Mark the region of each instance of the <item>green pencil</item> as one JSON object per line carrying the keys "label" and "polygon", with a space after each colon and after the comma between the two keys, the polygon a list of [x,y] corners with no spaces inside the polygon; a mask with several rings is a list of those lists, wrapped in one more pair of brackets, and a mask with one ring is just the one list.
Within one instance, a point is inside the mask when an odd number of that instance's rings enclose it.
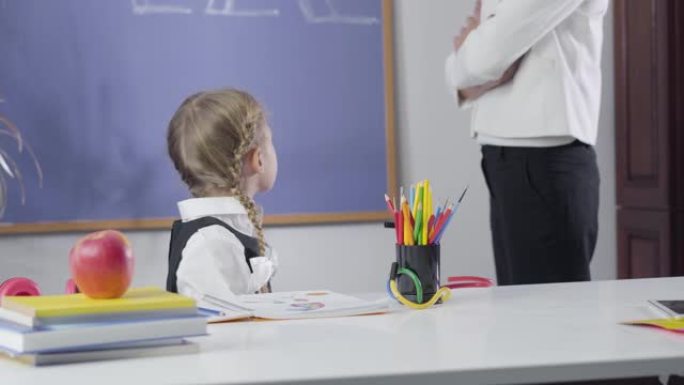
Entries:
{"label": "green pencil", "polygon": [[420,237],[422,233],[422,229],[423,223],[422,218],[423,216],[422,203],[419,203],[417,209],[417,214],[415,220],[415,226],[413,236],[416,245],[422,244],[420,242]]}

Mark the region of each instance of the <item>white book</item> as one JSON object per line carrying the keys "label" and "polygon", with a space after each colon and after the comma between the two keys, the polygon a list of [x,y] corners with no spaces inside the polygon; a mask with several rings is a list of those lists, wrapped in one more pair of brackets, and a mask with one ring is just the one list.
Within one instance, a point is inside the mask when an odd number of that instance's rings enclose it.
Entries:
{"label": "white book", "polygon": [[200,312],[209,316],[209,322],[219,322],[254,318],[276,320],[340,317],[383,313],[389,311],[389,302],[385,299],[378,301],[366,301],[355,297],[324,290],[313,290],[311,291],[299,291],[241,295],[232,297],[220,298],[213,296],[206,296],[199,301]]}
{"label": "white book", "polygon": [[105,322],[40,326],[32,328],[6,321],[0,319],[0,347],[18,353],[37,353],[83,347],[90,347],[99,345],[167,338],[177,338],[202,335],[206,335],[206,317],[199,315],[186,317],[128,322],[120,320]]}
{"label": "white book", "polygon": [[36,326],[36,318],[0,307],[0,320],[4,320],[9,321],[14,323],[31,327]]}
{"label": "white book", "polygon": [[5,353],[8,358],[31,365],[38,366],[83,362],[87,362],[107,360],[140,358],[146,357],[191,354],[199,351],[199,345],[180,339],[168,339],[136,342],[124,344],[120,344],[106,345],[99,348],[89,348],[82,350],[70,350],[45,353],[27,354],[18,354],[7,351]]}

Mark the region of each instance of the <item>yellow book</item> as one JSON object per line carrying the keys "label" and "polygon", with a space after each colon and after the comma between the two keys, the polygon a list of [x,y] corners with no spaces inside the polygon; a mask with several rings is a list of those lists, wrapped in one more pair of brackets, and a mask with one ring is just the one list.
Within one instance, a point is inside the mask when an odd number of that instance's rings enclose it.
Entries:
{"label": "yellow book", "polygon": [[103,314],[120,314],[140,312],[192,308],[196,306],[193,299],[177,294],[168,292],[157,287],[130,288],[122,297],[113,299],[91,299],[82,294],[35,296],[7,296],[2,298],[2,308],[36,318],[62,317]]}

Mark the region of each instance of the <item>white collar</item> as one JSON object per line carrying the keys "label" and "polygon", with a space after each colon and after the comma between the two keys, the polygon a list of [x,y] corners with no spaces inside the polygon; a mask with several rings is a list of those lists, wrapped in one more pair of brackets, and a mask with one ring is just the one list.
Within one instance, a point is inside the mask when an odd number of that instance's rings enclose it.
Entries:
{"label": "white collar", "polygon": [[180,215],[183,221],[187,221],[206,216],[241,215],[247,215],[246,210],[239,200],[233,197],[205,197],[201,198],[194,198],[185,200],[178,202],[178,207]]}

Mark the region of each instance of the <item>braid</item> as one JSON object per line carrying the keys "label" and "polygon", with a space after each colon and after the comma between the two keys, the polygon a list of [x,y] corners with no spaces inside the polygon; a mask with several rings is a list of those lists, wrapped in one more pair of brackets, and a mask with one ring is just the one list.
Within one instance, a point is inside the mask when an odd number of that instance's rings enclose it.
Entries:
{"label": "braid", "polygon": [[254,132],[250,132],[248,125],[239,128],[239,133],[240,139],[233,153],[234,158],[227,166],[229,174],[229,178],[228,180],[232,182],[232,188],[237,193],[239,193],[239,187],[240,176],[242,172],[243,160],[244,155],[252,144],[254,137]]}
{"label": "braid", "polygon": [[254,201],[243,193],[239,187],[239,181],[243,163],[242,160],[245,153],[251,145],[255,136],[254,129],[249,122],[245,126],[241,127],[241,133],[242,139],[239,144],[234,153],[234,158],[229,167],[230,179],[233,183],[232,190],[233,194],[247,210],[248,216],[255,229],[259,245],[259,255],[265,255],[265,244],[261,216],[258,212]]}
{"label": "braid", "polygon": [[[245,153],[250,147],[255,137],[255,130],[254,123],[248,121],[241,129],[242,139],[234,153],[235,158],[229,168],[230,175],[233,182],[232,190],[233,194],[245,208],[249,218],[255,230],[256,237],[258,242],[258,251],[260,256],[264,256],[266,253],[265,239],[263,231],[263,224],[261,215],[257,209],[255,202],[241,191],[239,187],[239,181],[243,163],[242,160]],[[268,282],[264,287],[260,289],[260,292],[270,292],[270,285]]]}
{"label": "braid", "polygon": [[[263,227],[260,213],[259,213],[253,200],[248,197],[239,190],[235,195],[237,198],[247,210],[248,216],[254,227],[258,242],[259,252],[261,256],[265,255],[265,243],[263,231]],[[259,291],[262,293],[267,293],[271,292],[270,286],[270,282],[267,282]]]}
{"label": "braid", "polygon": [[231,189],[233,193],[247,210],[250,219],[256,230],[259,241],[259,251],[260,255],[264,255],[265,251],[261,221],[254,204],[253,200],[245,195],[239,188],[240,178],[243,165],[243,158],[248,149],[252,146],[255,136],[254,124],[249,120],[239,128],[240,141],[238,143],[237,147],[233,153],[234,157],[228,168],[230,174],[229,179],[232,183]]}
{"label": "braid", "polygon": [[265,255],[265,243],[263,231],[263,226],[261,216],[254,201],[239,191],[236,195],[236,197],[246,209],[248,216],[254,227],[259,246],[259,255]]}

